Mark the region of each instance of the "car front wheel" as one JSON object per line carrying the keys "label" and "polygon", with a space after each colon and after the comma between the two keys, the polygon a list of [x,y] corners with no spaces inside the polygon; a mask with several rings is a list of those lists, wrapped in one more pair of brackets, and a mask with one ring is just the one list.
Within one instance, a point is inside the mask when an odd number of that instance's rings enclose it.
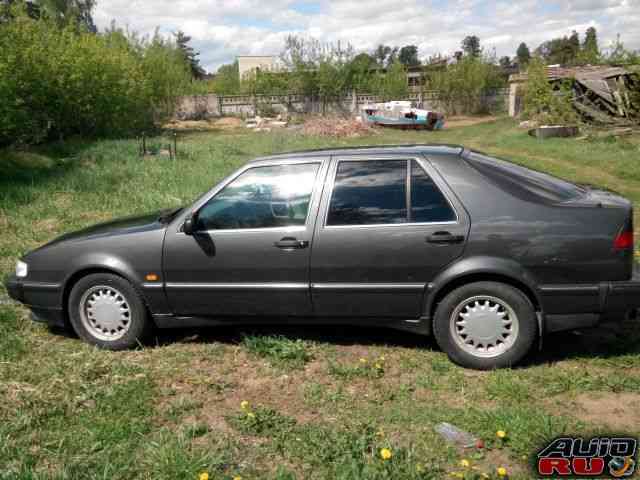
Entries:
{"label": "car front wheel", "polygon": [[149,335],[152,325],[142,300],[131,284],[123,278],[112,274],[100,273],[86,276],[79,280],[73,288],[69,297],[69,318],[74,329],[80,338],[99,347],[112,350],[122,350],[137,346]]}
{"label": "car front wheel", "polygon": [[438,305],[434,319],[434,335],[439,345],[452,361],[466,367],[484,370],[514,366],[528,353],[536,339],[537,327],[535,311],[529,299],[519,290],[509,285],[496,282],[476,282],[459,287],[448,294]]}

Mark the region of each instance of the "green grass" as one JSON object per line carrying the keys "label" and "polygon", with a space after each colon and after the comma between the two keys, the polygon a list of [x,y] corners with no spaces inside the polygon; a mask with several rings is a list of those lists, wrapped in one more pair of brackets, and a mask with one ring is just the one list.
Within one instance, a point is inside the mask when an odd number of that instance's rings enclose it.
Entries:
{"label": "green grass", "polygon": [[[613,409],[626,423],[627,434],[640,435],[637,403],[628,400],[640,397],[640,336],[633,325],[583,336],[563,334],[546,338],[543,352],[535,352],[523,368],[492,372],[470,372],[453,365],[432,341],[393,331],[338,328],[275,328],[245,336],[234,328],[162,333],[155,343],[137,351],[113,353],[95,350],[69,335],[54,333],[28,319],[28,311],[9,302],[0,287],[0,479],[196,479],[204,471],[213,479],[313,479],[444,478],[451,472],[461,472],[460,459],[465,455],[479,470],[494,475],[496,466],[505,465],[514,478],[531,478],[526,459],[547,439],[563,433],[593,433],[619,429],[602,416]],[[290,150],[364,144],[415,143],[458,143],[575,181],[589,183],[616,190],[640,205],[640,140],[636,135],[624,140],[533,139],[505,118],[496,122],[435,132],[385,132],[357,140],[309,138],[287,132],[260,134],[239,131],[183,135],[178,143],[179,159],[138,157],[136,140],[77,141],[26,151],[0,151],[0,274],[7,274],[21,254],[63,233],[118,216],[186,204],[252,157]],[[491,450],[474,454],[460,451],[442,441],[433,428],[445,420],[482,437]],[[246,400],[258,420],[249,420],[239,405]],[[509,440],[503,445],[496,441],[495,431],[507,430]],[[390,448],[392,459],[381,460],[380,449]],[[603,403],[586,405],[583,400],[596,395]],[[616,402],[622,392],[627,402]]]}
{"label": "green grass", "polygon": [[308,343],[299,339],[293,340],[280,335],[272,336],[247,335],[243,337],[242,344],[248,351],[259,357],[265,358],[275,365],[292,368],[301,368],[314,357],[309,350],[310,347]]}

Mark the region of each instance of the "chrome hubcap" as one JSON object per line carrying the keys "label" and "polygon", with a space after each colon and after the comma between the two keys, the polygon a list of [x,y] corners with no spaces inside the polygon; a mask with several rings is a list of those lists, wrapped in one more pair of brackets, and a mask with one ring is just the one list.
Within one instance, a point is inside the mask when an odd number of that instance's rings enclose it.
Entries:
{"label": "chrome hubcap", "polygon": [[122,338],[130,328],[131,320],[131,310],[124,295],[115,288],[108,286],[95,286],[84,293],[80,303],[80,313],[82,322],[87,331],[96,338],[105,341],[113,341]]}
{"label": "chrome hubcap", "polygon": [[454,310],[451,317],[451,333],[458,346],[472,355],[485,358],[498,356],[511,348],[517,339],[519,326],[518,319],[514,311],[505,301],[491,296],[482,295],[472,297],[461,302]]}

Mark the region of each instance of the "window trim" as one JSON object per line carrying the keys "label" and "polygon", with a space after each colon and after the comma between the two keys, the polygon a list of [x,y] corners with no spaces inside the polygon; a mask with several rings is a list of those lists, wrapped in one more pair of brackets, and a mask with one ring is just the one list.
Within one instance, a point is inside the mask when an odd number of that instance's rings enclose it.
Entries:
{"label": "window trim", "polygon": [[[391,156],[361,157],[354,156],[352,157],[334,157],[335,162],[331,167],[329,175],[328,196],[323,214],[322,229],[370,228],[405,227],[435,225],[456,225],[460,223],[460,217],[454,205],[446,191],[441,187],[423,163],[425,158],[404,156],[399,157]],[[381,160],[404,160],[407,162],[406,177],[406,185],[405,194],[407,198],[407,219],[411,218],[410,210],[411,206],[411,169],[412,161],[415,160],[425,173],[433,182],[444,197],[454,214],[456,220],[435,222],[414,222],[383,224],[336,225],[328,225],[327,222],[334,190],[338,169],[340,162],[369,161],[379,161]]]}
{"label": "window trim", "polygon": [[[271,231],[275,232],[279,231],[286,232],[299,232],[306,231],[310,226],[309,221],[311,217],[310,214],[319,189],[319,179],[323,173],[323,168],[326,158],[312,158],[308,159],[293,159],[290,161],[271,162],[263,164],[248,164],[234,175],[222,184],[217,186],[214,192],[204,200],[198,204],[197,208],[193,209],[191,215],[196,215],[205,206],[222,192],[229,185],[248,171],[257,168],[276,167],[294,165],[317,165],[318,167],[309,199],[309,206],[304,224],[298,225],[237,229],[218,229],[198,230],[197,233],[214,233],[218,234],[222,233],[257,232]],[[178,233],[182,233],[181,228],[182,223],[180,223],[180,229]]]}

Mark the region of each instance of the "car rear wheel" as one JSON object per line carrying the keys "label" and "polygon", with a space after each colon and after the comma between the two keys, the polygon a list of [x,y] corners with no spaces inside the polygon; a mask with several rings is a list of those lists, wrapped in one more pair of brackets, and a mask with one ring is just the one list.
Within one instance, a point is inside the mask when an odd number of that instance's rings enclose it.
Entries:
{"label": "car rear wheel", "polygon": [[99,347],[112,350],[120,350],[135,347],[145,340],[151,331],[152,325],[144,305],[139,295],[128,281],[121,277],[111,274],[101,273],[86,276],[79,280],[73,288],[69,297],[69,318],[74,329],[80,338]]}
{"label": "car rear wheel", "polygon": [[478,369],[490,369],[514,366],[528,353],[536,339],[537,327],[535,311],[529,299],[519,290],[509,285],[496,282],[476,282],[459,287],[448,294],[438,305],[434,319],[434,335],[439,345],[452,361],[466,367]]}

